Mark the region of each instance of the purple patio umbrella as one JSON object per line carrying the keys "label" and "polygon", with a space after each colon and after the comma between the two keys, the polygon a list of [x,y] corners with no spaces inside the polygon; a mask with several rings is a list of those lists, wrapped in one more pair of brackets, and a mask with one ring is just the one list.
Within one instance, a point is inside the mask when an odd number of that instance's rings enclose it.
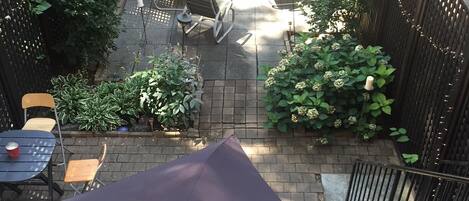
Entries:
{"label": "purple patio umbrella", "polygon": [[210,145],[203,149],[187,156],[137,174],[87,193],[68,199],[70,201],[103,201],[107,200],[112,201],[281,201],[278,197],[266,183],[252,164],[247,156],[242,149],[236,137],[230,136],[220,142]]}

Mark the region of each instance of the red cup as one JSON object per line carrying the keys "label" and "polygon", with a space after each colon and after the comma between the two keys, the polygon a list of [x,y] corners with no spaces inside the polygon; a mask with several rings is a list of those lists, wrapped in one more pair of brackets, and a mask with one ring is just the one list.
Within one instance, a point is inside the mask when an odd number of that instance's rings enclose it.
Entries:
{"label": "red cup", "polygon": [[13,159],[15,159],[19,157],[20,153],[20,151],[19,144],[15,142],[9,142],[5,147],[6,150],[9,157]]}

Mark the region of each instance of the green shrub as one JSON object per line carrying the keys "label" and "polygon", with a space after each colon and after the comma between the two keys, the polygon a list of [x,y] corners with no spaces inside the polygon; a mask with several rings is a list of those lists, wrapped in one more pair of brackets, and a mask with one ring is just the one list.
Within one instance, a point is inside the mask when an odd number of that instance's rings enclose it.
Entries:
{"label": "green shrub", "polygon": [[130,119],[134,119],[138,118],[138,117],[141,112],[139,101],[140,87],[137,83],[131,80],[127,80],[126,82],[104,82],[97,86],[95,90],[97,95],[101,98],[107,98],[111,99],[112,103],[119,108],[116,114],[128,123],[129,123]]}
{"label": "green shrub", "polygon": [[77,123],[76,117],[81,111],[86,99],[91,95],[91,88],[87,85],[87,81],[84,76],[81,72],[76,74],[70,74],[66,76],[59,76],[51,80],[53,87],[49,92],[54,96],[55,101],[58,112],[59,118],[62,124],[69,123]]}
{"label": "green shrub", "polygon": [[63,35],[52,48],[66,57],[71,65],[79,65],[86,66],[93,62],[105,63],[110,49],[114,47],[113,39],[117,38],[119,33],[120,15],[116,12],[118,0],[46,0],[52,5],[50,9],[63,21],[60,31]]}
{"label": "green shrub", "polygon": [[300,3],[301,8],[309,19],[308,23],[311,25],[310,31],[314,33],[341,32],[355,33],[359,26],[359,19],[361,14],[366,10],[363,0],[305,0]]}
{"label": "green shrub", "polygon": [[85,99],[81,109],[76,118],[77,122],[79,125],[79,129],[84,130],[88,130],[96,132],[106,131],[115,129],[119,126],[123,124],[122,120],[118,115],[120,108],[114,101],[112,95],[103,97],[100,97],[97,93],[92,96]]}
{"label": "green shrub", "polygon": [[[393,79],[394,68],[388,64],[390,57],[381,52],[381,48],[371,46],[364,48],[348,35],[337,38],[330,35],[321,35],[320,37],[312,38],[303,37],[303,42],[296,45],[292,53],[285,54],[277,67],[270,69],[267,73],[267,78],[265,82],[267,93],[265,100],[268,118],[267,127],[276,127],[281,131],[285,132],[290,128],[301,126],[311,129],[346,128],[350,128],[365,139],[372,137],[382,128],[377,125],[378,117],[384,113],[391,114],[390,104],[394,101],[384,95],[386,85],[390,83]],[[367,76],[375,77],[374,90],[366,91],[364,87]]]}
{"label": "green shrub", "polygon": [[197,97],[201,90],[199,77],[197,71],[197,66],[184,59],[175,53],[165,53],[157,57],[151,57],[149,62],[152,66],[152,69],[134,74],[130,79],[145,83],[141,88],[140,99],[141,105],[147,113],[153,115],[159,123],[165,128],[186,128],[192,125],[194,116],[194,112],[198,110],[201,102]]}

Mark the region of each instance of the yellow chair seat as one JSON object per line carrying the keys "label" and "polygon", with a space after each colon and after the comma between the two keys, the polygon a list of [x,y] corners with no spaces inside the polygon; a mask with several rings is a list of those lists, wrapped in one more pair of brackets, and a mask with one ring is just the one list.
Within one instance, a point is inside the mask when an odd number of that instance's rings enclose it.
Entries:
{"label": "yellow chair seat", "polygon": [[56,123],[57,122],[53,119],[49,118],[32,118],[28,120],[27,121],[23,127],[22,130],[38,130],[42,131],[51,132],[53,129]]}
{"label": "yellow chair seat", "polygon": [[65,184],[66,183],[70,183],[85,182],[91,181],[95,178],[99,165],[99,160],[97,159],[87,159],[83,160],[70,160],[68,164],[64,179]]}

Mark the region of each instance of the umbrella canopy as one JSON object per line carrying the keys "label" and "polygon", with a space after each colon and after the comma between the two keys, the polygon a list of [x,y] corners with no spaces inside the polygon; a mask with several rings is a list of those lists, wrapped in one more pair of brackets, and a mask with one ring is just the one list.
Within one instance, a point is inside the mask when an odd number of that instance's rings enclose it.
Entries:
{"label": "umbrella canopy", "polygon": [[187,156],[137,174],[95,190],[69,199],[67,200],[94,201],[98,200],[123,201],[281,201],[278,197],[262,178],[240,146],[239,142],[233,135],[220,142],[210,145],[203,149]]}

